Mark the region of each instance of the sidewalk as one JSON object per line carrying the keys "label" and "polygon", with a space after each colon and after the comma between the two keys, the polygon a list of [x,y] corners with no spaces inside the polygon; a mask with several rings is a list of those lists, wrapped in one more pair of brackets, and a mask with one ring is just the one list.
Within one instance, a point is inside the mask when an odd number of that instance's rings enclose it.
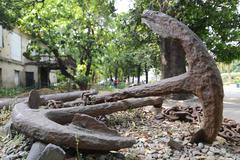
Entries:
{"label": "sidewalk", "polygon": [[236,85],[234,84],[230,84],[232,85],[228,85],[224,86],[224,95],[225,93],[224,100],[224,110],[223,115],[228,118],[233,119],[240,123],[240,88],[236,88]]}

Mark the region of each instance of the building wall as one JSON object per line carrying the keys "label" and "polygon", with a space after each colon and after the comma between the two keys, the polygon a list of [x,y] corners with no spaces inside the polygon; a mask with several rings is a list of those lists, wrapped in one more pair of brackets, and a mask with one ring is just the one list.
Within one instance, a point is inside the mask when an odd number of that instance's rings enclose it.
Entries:
{"label": "building wall", "polygon": [[3,40],[2,39],[3,46],[4,47],[0,48],[0,56],[6,58],[11,59],[11,54],[10,56],[11,51],[10,46],[10,32],[4,29],[3,29],[1,34],[0,35],[2,34]]}
{"label": "building wall", "polygon": [[15,71],[19,71],[19,75],[20,85],[24,83],[24,79],[23,74],[24,66],[19,64],[10,63],[8,62],[0,61],[0,67],[2,71],[2,77],[1,75],[2,81],[2,87],[6,87],[9,88],[13,87],[17,87],[15,83]]}
{"label": "building wall", "polygon": [[56,74],[57,70],[51,70],[49,74],[49,76],[50,84],[53,85],[57,83],[57,72]]}
{"label": "building wall", "polygon": [[[23,55],[23,54],[26,50],[27,45],[29,42],[29,37],[21,33],[17,30],[16,29],[11,32],[5,29],[1,29],[1,26],[0,29],[0,35],[2,38],[2,45],[0,45],[0,66],[1,72],[0,79],[2,87],[13,88],[11,87],[24,86],[26,85],[26,72],[33,72],[34,74],[34,82],[38,84],[38,67],[33,65],[25,65],[26,62],[30,62]],[[19,73],[19,84],[15,82],[17,78],[16,78]]]}
{"label": "building wall", "polygon": [[[39,83],[39,76],[38,67],[33,65],[25,65],[24,70],[25,74],[27,72],[33,72],[34,74],[34,80],[36,84]],[[24,80],[26,78],[24,74]]]}

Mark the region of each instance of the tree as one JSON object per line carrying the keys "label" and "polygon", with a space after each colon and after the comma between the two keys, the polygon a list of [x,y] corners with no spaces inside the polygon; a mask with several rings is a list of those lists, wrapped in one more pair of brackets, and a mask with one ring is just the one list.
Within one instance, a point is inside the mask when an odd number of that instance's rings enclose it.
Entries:
{"label": "tree", "polygon": [[[12,17],[16,20],[18,25],[22,31],[30,35],[33,39],[33,40],[28,47],[28,52],[24,53],[26,57],[38,60],[43,55],[49,54],[48,55],[55,58],[63,75],[72,80],[80,86],[80,88],[85,89],[90,79],[91,71],[94,59],[100,56],[104,51],[106,42],[109,41],[107,24],[110,20],[114,11],[114,4],[111,0],[102,2],[96,1],[87,2],[89,1],[72,0],[68,1],[49,0],[45,0],[41,3],[37,3],[32,7],[24,7],[20,10],[21,16],[18,17],[13,15]],[[75,67],[70,67],[66,65],[64,57],[69,57],[75,61]],[[77,64],[85,66],[83,70],[84,74],[78,74],[76,68]],[[11,3],[14,12],[16,10],[18,3]],[[37,51],[38,55],[34,56],[31,55],[32,51]],[[42,49],[41,43],[47,46],[48,48]],[[11,22],[9,19],[9,25]],[[7,20],[8,13],[6,17]]]}
{"label": "tree", "polygon": [[[136,0],[135,7],[130,13],[136,25],[143,25],[139,23],[140,15],[145,9],[159,10],[172,16],[178,19],[189,26],[205,43],[208,47],[215,57],[216,61],[223,61],[228,63],[235,59],[239,59],[240,54],[239,41],[239,28],[238,26],[240,21],[239,14],[237,11],[238,0],[230,1],[225,0],[221,1],[216,0],[214,1],[182,1],[172,0],[168,1],[164,0],[152,1],[151,2],[144,0]],[[182,48],[179,42],[173,39],[164,39],[159,36],[158,43],[161,50],[161,64],[162,78],[167,78],[181,74],[186,72],[185,52]]]}
{"label": "tree", "polygon": [[134,18],[128,13],[126,14],[120,14],[116,20],[117,25],[116,26],[117,33],[115,37],[116,39],[114,44],[117,45],[118,49],[121,53],[119,55],[120,60],[121,68],[126,78],[124,79],[128,79],[128,82],[130,82],[130,76],[139,78],[138,79],[138,85],[140,82],[140,77],[144,70],[146,77],[146,83],[148,83],[148,72],[150,68],[157,67],[157,63],[159,60],[159,49],[157,45],[154,43],[157,41],[156,36],[152,36],[154,35],[145,27],[147,26],[140,25],[141,21],[136,22]]}
{"label": "tree", "polygon": [[11,29],[15,26],[18,19],[23,16],[22,13],[22,8],[27,8],[34,7],[37,2],[38,4],[38,1],[36,0],[26,1],[28,0],[18,1],[9,0],[9,1],[4,0],[0,0],[0,17],[1,17],[0,21],[0,25],[1,25],[5,28]]}
{"label": "tree", "polygon": [[[17,24],[23,32],[26,32],[34,38],[28,47],[28,52],[24,55],[35,60],[39,60],[41,56],[46,55],[55,58],[63,75],[71,79],[82,88],[86,88],[89,82],[97,77],[95,73],[101,73],[108,77],[112,77],[119,78],[123,80],[138,76],[144,72],[146,76],[146,83],[148,80],[148,72],[149,68],[160,68],[159,63],[161,59],[162,64],[167,63],[161,67],[165,78],[185,72],[185,63],[184,52],[179,42],[171,39],[162,39],[151,32],[145,25],[141,24],[141,13],[146,9],[162,10],[185,23],[203,40],[215,57],[217,61],[223,61],[228,63],[235,59],[239,59],[239,28],[238,26],[240,17],[237,11],[237,0],[229,1],[224,0],[218,1],[180,1],[174,0],[166,1],[162,0],[156,1],[136,0],[135,6],[129,13],[117,15],[114,12],[114,2],[110,0],[102,2],[95,0],[94,1],[66,0],[61,1],[57,0],[33,0],[29,1],[25,0],[20,2],[14,1],[1,1],[0,15],[2,16],[0,23],[6,27]],[[66,57],[74,60],[74,64],[69,66],[65,63]],[[38,55],[32,56],[31,51],[37,51]],[[41,48],[41,44],[47,45],[47,48]],[[101,70],[104,68],[104,74]],[[160,58],[160,52],[162,57]]]}
{"label": "tree", "polygon": [[[135,7],[131,12],[136,14],[134,18],[139,18],[139,14],[145,9],[160,10],[178,19],[189,26],[200,38],[204,40],[210,51],[214,54],[217,61],[230,62],[235,59],[239,59],[240,51],[239,46],[238,48],[239,42],[240,32],[239,30],[240,18],[239,14],[237,10],[238,0],[228,1],[224,0],[218,1],[178,1],[174,0],[168,1],[163,0],[155,1],[150,2],[145,0],[136,0]],[[161,39],[159,42],[163,55],[173,55],[174,58],[165,57],[167,64],[172,64],[168,59],[176,60],[184,59],[181,57],[176,57],[178,52],[183,52],[180,45],[176,41],[172,40],[165,40]],[[170,73],[177,68],[176,67],[165,66],[165,67],[170,74],[166,73],[164,77],[174,76],[178,74],[176,69],[175,73]],[[183,61],[177,67],[185,71],[185,67],[178,67],[184,65]],[[173,60],[173,64],[180,63]],[[163,71],[165,70],[163,66]]]}
{"label": "tree", "polygon": [[160,10],[176,18],[189,26],[189,28],[195,32],[205,43],[210,51],[214,54],[217,61],[226,62],[230,62],[235,59],[239,59],[240,52],[239,43],[240,32],[239,29],[240,18],[239,13],[237,10],[238,0],[226,1],[228,0],[200,1],[189,1],[181,0],[183,1],[172,0],[168,1],[162,0],[149,2],[144,0],[136,0],[135,8],[136,12],[141,13],[145,9]]}

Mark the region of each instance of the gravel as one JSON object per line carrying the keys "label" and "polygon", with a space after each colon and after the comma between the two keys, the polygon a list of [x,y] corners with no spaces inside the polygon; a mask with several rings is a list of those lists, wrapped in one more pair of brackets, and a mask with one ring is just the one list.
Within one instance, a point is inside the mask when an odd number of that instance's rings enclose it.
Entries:
{"label": "gravel", "polygon": [[6,138],[1,137],[0,140],[0,148],[2,153],[0,153],[0,158],[1,156],[3,160],[7,160],[24,159],[27,157],[29,151],[32,144],[32,139],[28,138],[21,134],[17,134],[13,137],[15,138],[4,137]]}
{"label": "gravel", "polygon": [[[200,124],[194,124],[177,121],[171,122],[171,121],[155,118],[155,115],[151,112],[142,108],[139,109],[131,110],[124,112],[119,112],[108,115],[104,121],[109,127],[118,130],[122,135],[130,137],[136,137],[137,143],[131,148],[122,149],[117,152],[112,152],[101,154],[89,154],[81,153],[81,158],[88,160],[128,160],[202,160],[206,159],[207,160],[240,160],[240,143],[236,142],[230,142],[218,136],[217,139],[213,144],[205,144],[201,143],[197,144],[193,144],[189,143],[191,137],[199,128]],[[20,134],[11,139],[7,138],[1,139],[0,148],[2,156],[2,159],[22,159],[26,158],[32,144],[34,141]],[[170,139],[182,145],[183,146],[182,150],[176,150],[171,148],[168,144]],[[67,154],[70,151],[65,150]],[[65,158],[70,160],[72,158]]]}
{"label": "gravel", "polygon": [[[233,151],[240,147],[240,143],[236,143],[230,142],[221,137],[217,137],[217,140],[212,144],[202,144],[204,143],[193,144],[189,143],[192,134],[196,132],[199,128],[199,124],[195,124],[185,123],[178,121],[171,122],[167,120],[160,120],[156,119],[154,114],[143,109],[138,109],[133,112],[121,112],[115,113],[107,117],[107,124],[114,124],[114,122],[121,126],[118,130],[122,135],[135,137],[137,139],[137,143],[131,148],[123,149],[118,152],[124,154],[126,159],[139,160],[151,159],[152,160],[164,159],[169,160],[175,160],[210,159],[224,160],[229,159],[236,160],[240,160],[240,154]],[[171,148],[168,144],[170,139],[171,139],[183,145],[183,149],[179,151]],[[128,125],[126,128],[120,125],[123,118]],[[116,129],[115,125],[109,125],[112,127]]]}

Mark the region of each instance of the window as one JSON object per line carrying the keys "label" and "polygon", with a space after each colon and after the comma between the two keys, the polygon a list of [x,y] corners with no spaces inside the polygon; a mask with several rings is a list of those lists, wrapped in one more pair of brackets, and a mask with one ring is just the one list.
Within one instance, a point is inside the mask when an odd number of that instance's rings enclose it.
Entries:
{"label": "window", "polygon": [[22,60],[21,47],[21,37],[17,34],[13,32],[10,34],[10,38],[11,42],[10,40],[11,52],[11,58],[15,60],[20,61]]}
{"label": "window", "polygon": [[14,74],[14,78],[15,86],[19,86],[20,84],[20,72],[16,70],[15,70]]}
{"label": "window", "polygon": [[0,48],[3,48],[3,29],[1,25],[0,26]]}

